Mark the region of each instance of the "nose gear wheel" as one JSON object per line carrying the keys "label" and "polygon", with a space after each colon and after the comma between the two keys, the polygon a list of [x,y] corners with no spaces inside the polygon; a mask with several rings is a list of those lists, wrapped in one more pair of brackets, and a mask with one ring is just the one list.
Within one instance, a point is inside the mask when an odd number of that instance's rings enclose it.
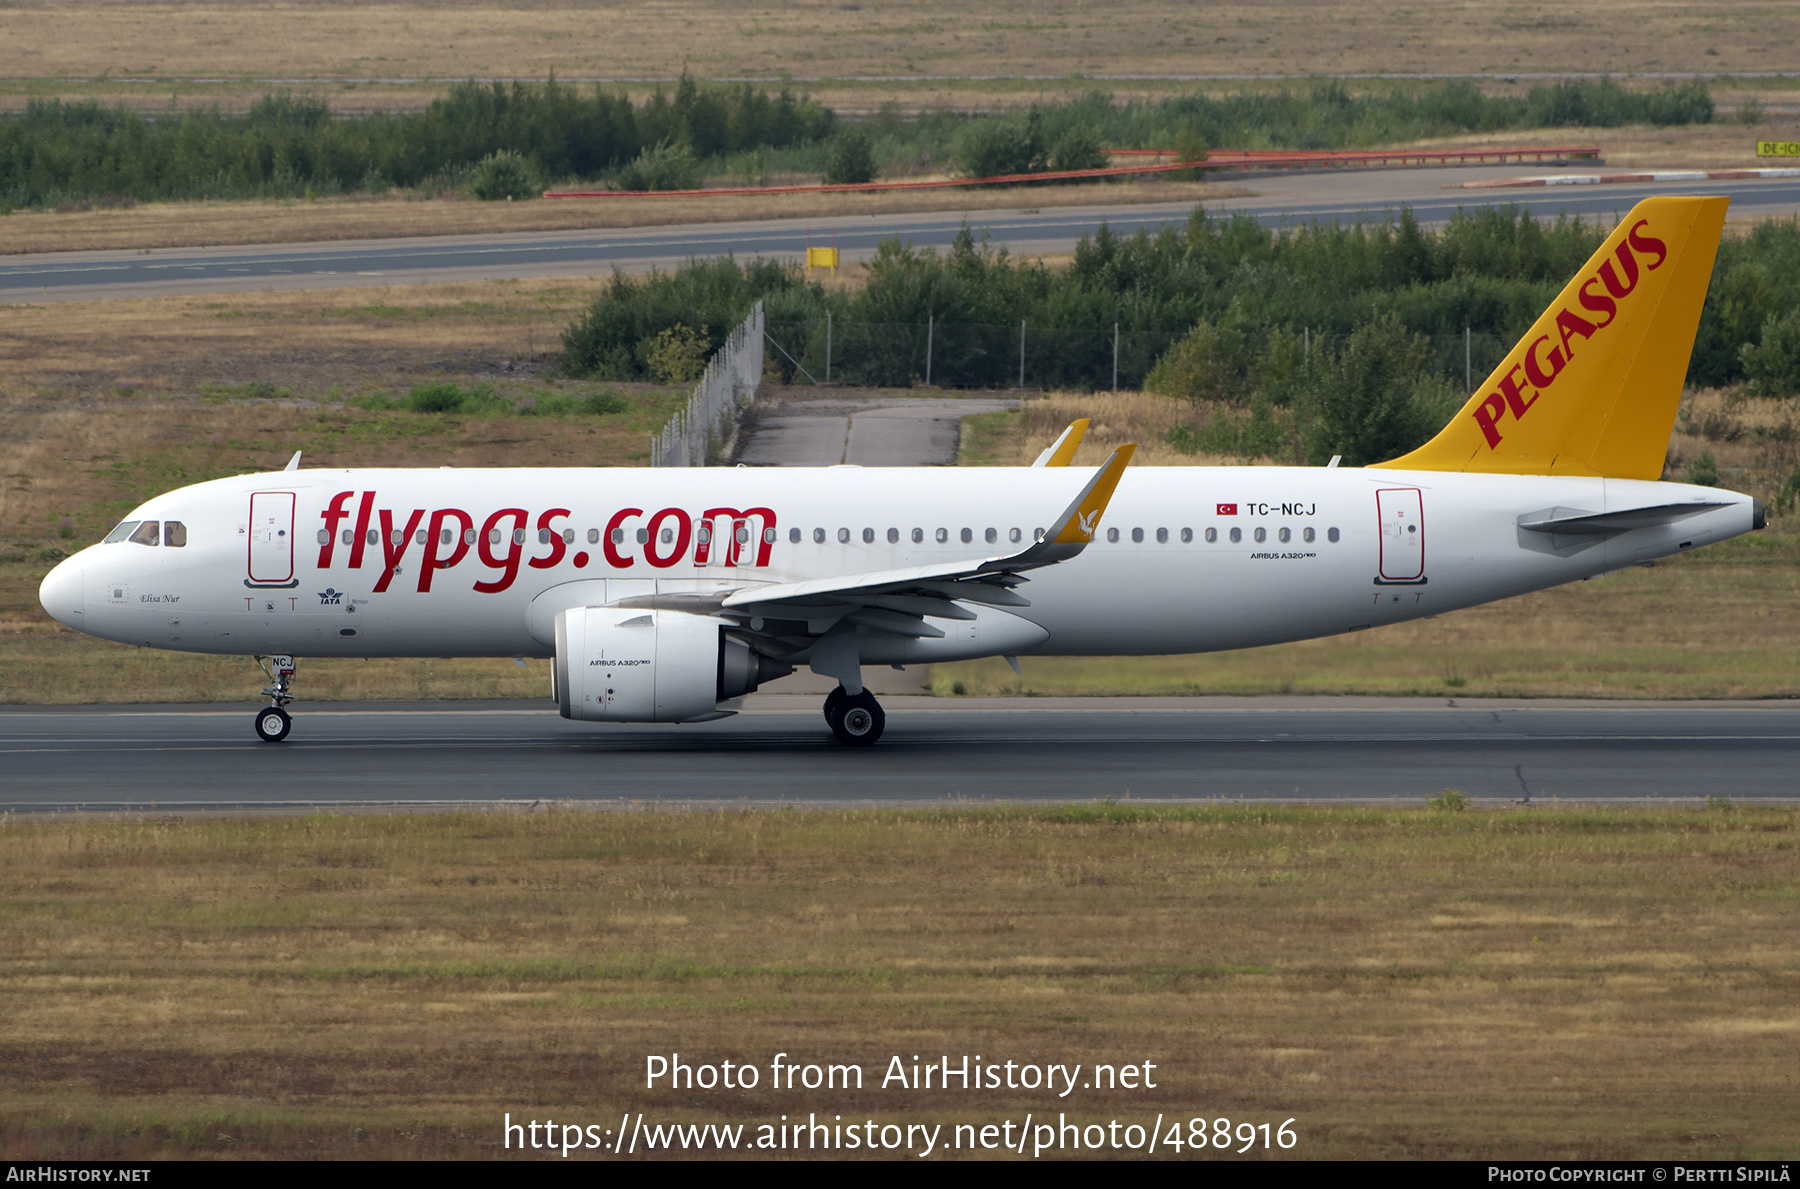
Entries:
{"label": "nose gear wheel", "polygon": [[257,712],[254,722],[254,728],[260,740],[271,743],[279,742],[286,738],[291,729],[292,717],[286,710],[280,707],[270,707]]}

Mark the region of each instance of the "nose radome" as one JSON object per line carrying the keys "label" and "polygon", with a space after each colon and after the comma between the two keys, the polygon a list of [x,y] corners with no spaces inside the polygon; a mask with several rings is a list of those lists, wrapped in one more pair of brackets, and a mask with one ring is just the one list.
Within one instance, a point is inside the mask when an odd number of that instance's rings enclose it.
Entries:
{"label": "nose radome", "polygon": [[83,622],[84,580],[83,567],[79,558],[69,558],[60,563],[44,578],[39,591],[40,603],[48,614],[66,626],[80,630]]}

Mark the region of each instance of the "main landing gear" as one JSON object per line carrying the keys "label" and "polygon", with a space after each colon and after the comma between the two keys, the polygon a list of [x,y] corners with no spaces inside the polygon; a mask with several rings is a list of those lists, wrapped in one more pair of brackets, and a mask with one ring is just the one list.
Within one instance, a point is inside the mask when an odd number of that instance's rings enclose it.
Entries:
{"label": "main landing gear", "polygon": [[[271,699],[272,705],[257,712],[254,719],[254,728],[257,735],[264,743],[275,743],[284,740],[291,730],[292,717],[284,706],[295,699],[290,691],[290,682],[295,670],[294,659],[290,656],[275,656],[267,658],[258,655],[255,660],[269,678],[270,684],[262,691],[262,695]],[[272,664],[264,664],[265,658]]]}
{"label": "main landing gear", "polygon": [[841,743],[849,746],[868,747],[878,741],[885,729],[885,714],[875,697],[866,691],[851,696],[841,684],[828,695],[824,705],[824,715],[834,734]]}

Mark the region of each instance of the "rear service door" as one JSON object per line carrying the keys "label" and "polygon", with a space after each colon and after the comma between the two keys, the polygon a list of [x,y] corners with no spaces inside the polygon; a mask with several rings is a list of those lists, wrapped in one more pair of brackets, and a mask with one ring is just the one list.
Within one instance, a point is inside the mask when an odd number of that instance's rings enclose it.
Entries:
{"label": "rear service door", "polygon": [[1418,582],[1424,579],[1424,550],[1422,506],[1422,492],[1418,489],[1382,489],[1377,492],[1378,515],[1380,526],[1380,579],[1385,582]]}
{"label": "rear service door", "polygon": [[287,586],[294,583],[293,541],[296,495],[290,492],[259,492],[251,495],[248,553],[248,583],[255,585]]}

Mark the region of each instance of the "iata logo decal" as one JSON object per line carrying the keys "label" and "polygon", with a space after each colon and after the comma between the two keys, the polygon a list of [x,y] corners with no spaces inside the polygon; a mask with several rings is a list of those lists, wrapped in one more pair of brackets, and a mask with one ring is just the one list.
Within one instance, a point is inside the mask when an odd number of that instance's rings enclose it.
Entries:
{"label": "iata logo decal", "polygon": [[1510,367],[1498,382],[1499,391],[1488,394],[1471,415],[1480,428],[1490,450],[1496,449],[1503,439],[1499,423],[1508,414],[1520,422],[1574,358],[1573,339],[1589,340],[1617,319],[1618,303],[1633,292],[1640,279],[1640,253],[1645,271],[1654,271],[1667,261],[1669,251],[1664,241],[1642,233],[1649,220],[1640,220],[1631,227],[1611,258],[1580,284],[1576,294],[1580,307],[1595,320],[1566,308],[1558,308],[1554,322],[1555,334],[1540,335],[1526,345],[1522,361]]}
{"label": "iata logo decal", "polygon": [[344,593],[337,591],[329,586],[325,591],[317,592],[321,605],[340,605]]}

